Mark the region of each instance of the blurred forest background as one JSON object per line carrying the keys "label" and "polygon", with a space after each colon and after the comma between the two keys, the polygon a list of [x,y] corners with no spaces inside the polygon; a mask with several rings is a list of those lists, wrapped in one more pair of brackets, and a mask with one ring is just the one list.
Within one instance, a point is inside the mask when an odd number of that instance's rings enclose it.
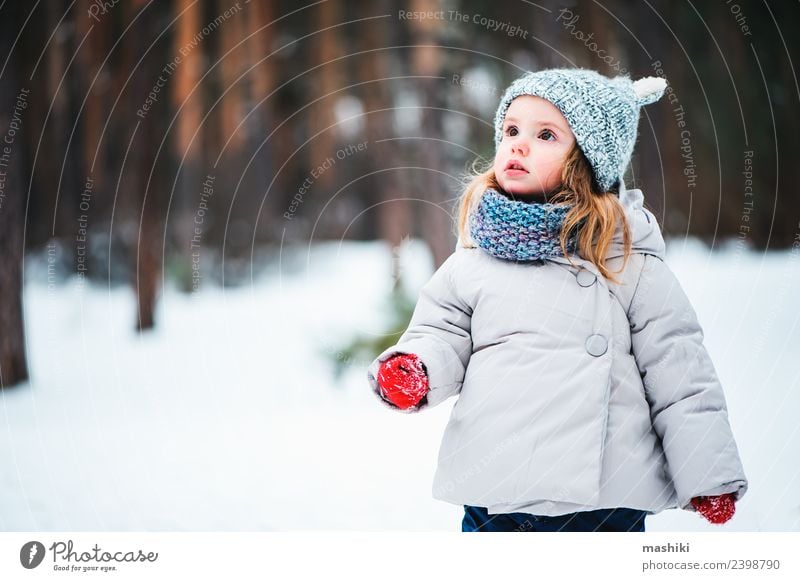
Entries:
{"label": "blurred forest background", "polygon": [[331,240],[384,240],[393,248],[409,237],[425,240],[438,266],[455,247],[453,217],[464,174],[475,159],[492,159],[492,116],[503,89],[523,71],[549,67],[590,67],[607,75],[666,76],[669,96],[643,110],[639,140],[626,185],[641,188],[669,237],[697,236],[714,246],[727,239],[752,250],[788,248],[798,233],[800,165],[799,89],[792,58],[799,56],[797,36],[789,29],[800,21],[798,1],[549,1],[405,0],[291,2],[248,0],[68,1],[0,1],[0,250],[0,387],[27,379],[23,307],[24,257],[29,253],[46,253],[54,276],[77,275],[104,285],[128,285],[137,298],[131,324],[141,331],[157,326],[156,306],[165,281],[173,281],[188,293],[199,284],[243,285],[283,248]]}

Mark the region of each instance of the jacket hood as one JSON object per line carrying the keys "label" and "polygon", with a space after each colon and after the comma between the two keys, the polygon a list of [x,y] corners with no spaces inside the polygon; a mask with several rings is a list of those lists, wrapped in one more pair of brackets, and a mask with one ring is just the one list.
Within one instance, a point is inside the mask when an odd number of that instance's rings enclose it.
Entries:
{"label": "jacket hood", "polygon": [[[644,207],[644,195],[640,189],[627,189],[621,181],[619,193],[619,198],[624,208],[630,229],[632,246],[631,252],[655,255],[663,260],[665,256],[665,244],[660,227],[654,215]],[[624,256],[624,242],[622,225],[620,224],[616,231],[611,245],[606,255],[607,259]]]}

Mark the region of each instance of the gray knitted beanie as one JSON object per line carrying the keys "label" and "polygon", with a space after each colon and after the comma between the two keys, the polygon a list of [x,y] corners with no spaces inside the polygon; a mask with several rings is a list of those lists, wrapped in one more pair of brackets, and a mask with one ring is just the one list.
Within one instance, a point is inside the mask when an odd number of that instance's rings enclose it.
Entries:
{"label": "gray knitted beanie", "polygon": [[634,82],[627,76],[609,78],[593,70],[575,68],[571,69],[549,69],[525,74],[513,82],[504,93],[495,116],[495,144],[497,149],[502,138],[503,122],[511,102],[518,96],[527,95],[539,96],[553,103],[563,114],[575,136],[577,143],[593,169],[595,180],[602,191],[610,191],[623,176],[630,160],[636,141],[640,107],[655,102],[664,94],[667,84],[665,79],[658,77],[645,77]]}

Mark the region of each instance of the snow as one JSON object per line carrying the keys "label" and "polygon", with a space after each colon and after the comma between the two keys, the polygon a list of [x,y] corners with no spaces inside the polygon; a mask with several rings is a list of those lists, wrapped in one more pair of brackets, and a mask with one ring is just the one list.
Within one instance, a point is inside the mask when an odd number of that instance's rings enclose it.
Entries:
{"label": "snow", "polygon": [[[378,403],[364,379],[368,361],[351,360],[340,382],[334,383],[330,358],[355,333],[381,334],[387,317],[382,311],[390,287],[389,250],[385,243],[324,243],[286,254],[250,284],[239,288],[204,287],[190,295],[166,286],[159,302],[156,331],[140,335],[134,332],[134,299],[130,288],[88,285],[76,278],[50,286],[34,257],[26,261],[25,311],[31,382],[0,391],[0,531],[265,530],[459,531],[463,508],[431,499],[431,484],[441,436],[455,399],[419,414],[397,414]],[[800,275],[796,253],[787,252],[754,253],[729,247],[712,253],[696,240],[668,241],[668,261],[683,284],[706,331],[706,344],[724,385],[732,424],[751,486],[732,521],[720,530],[689,511],[670,510],[646,519],[648,531],[787,531],[800,529],[800,425],[794,417],[800,405],[796,362],[800,356],[794,297]],[[415,294],[432,272],[432,260],[422,241],[409,240],[402,250],[403,269]]]}

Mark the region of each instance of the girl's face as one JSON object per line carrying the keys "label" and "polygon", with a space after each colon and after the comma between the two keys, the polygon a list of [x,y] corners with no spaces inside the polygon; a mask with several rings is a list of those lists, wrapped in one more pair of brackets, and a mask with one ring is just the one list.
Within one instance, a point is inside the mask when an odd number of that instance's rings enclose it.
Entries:
{"label": "girl's face", "polygon": [[498,182],[505,191],[516,196],[544,198],[561,184],[561,174],[565,159],[574,146],[575,138],[565,118],[556,106],[541,97],[525,95],[513,99],[504,120],[503,135],[494,160],[494,170]]}

